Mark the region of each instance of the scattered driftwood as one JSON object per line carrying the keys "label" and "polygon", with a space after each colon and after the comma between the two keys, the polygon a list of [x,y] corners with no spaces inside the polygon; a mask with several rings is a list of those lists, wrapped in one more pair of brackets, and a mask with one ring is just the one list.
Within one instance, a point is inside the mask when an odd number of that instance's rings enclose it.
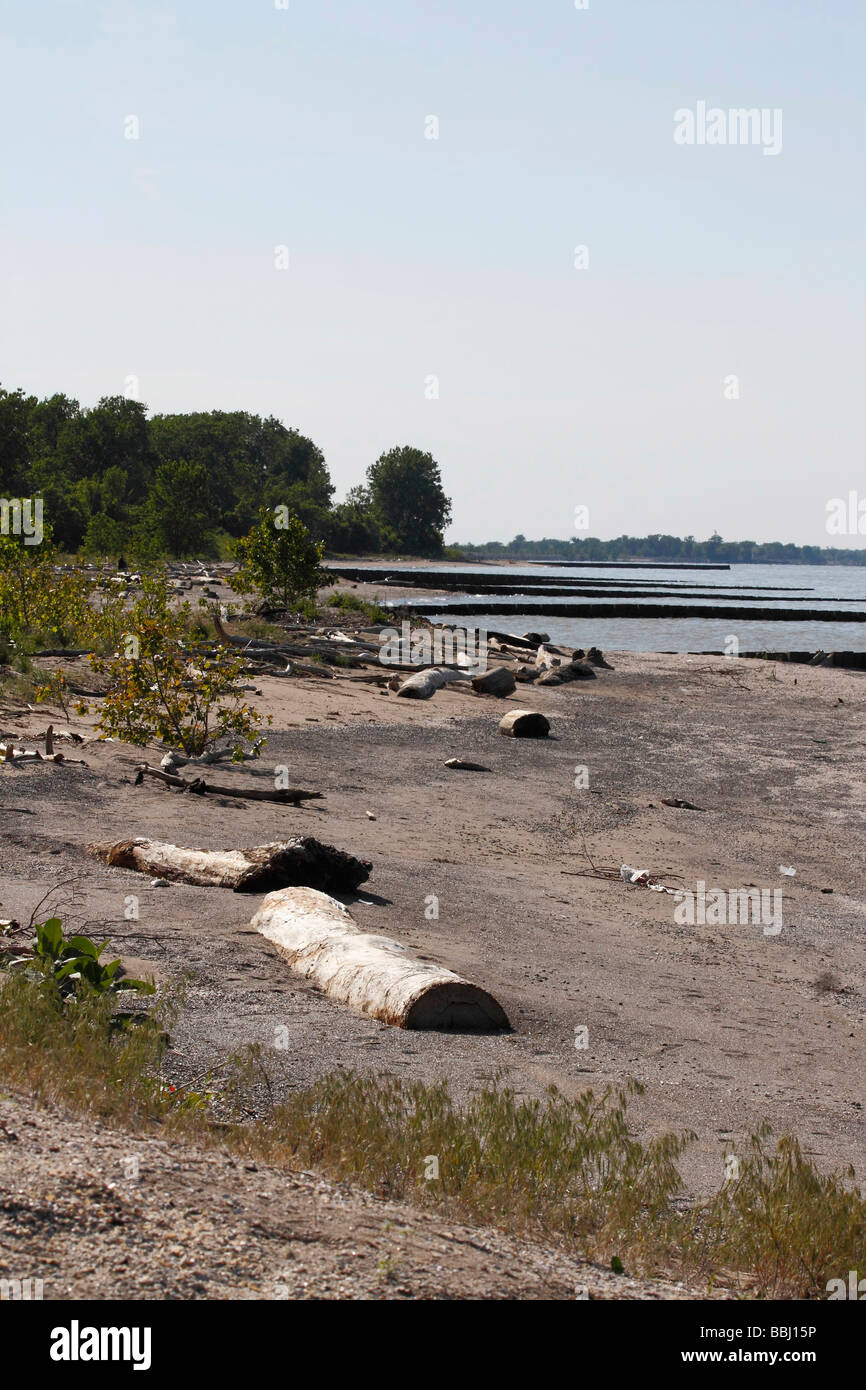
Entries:
{"label": "scattered driftwood", "polygon": [[503,717],[499,724],[499,730],[500,734],[518,738],[530,737],[535,738],[546,737],[550,728],[549,722],[543,714],[529,710],[521,709],[511,711]]}
{"label": "scattered driftwood", "polygon": [[232,748],[221,749],[210,749],[199,755],[189,756],[174,750],[167,753],[161,760],[161,766],[164,770],[169,771],[176,767],[201,764],[211,764],[223,761],[252,761],[255,755],[242,752],[237,759]]}
{"label": "scattered driftwood", "polygon": [[76,659],[90,653],[91,648],[75,649],[55,648],[53,649],[44,649],[33,652],[31,656],[39,658],[46,658],[50,657]]}
{"label": "scattered driftwood", "polygon": [[547,671],[558,667],[562,665],[564,659],[562,654],[543,644],[538,646],[535,663],[538,670]]}
{"label": "scattered driftwood", "polygon": [[693,811],[705,812],[709,808],[702,808],[686,800],[675,798],[661,798],[661,804],[671,807]]}
{"label": "scattered driftwood", "polygon": [[0,743],[0,762],[15,764],[29,762],[52,762],[56,764],[73,764],[86,766],[85,760],[67,757],[61,751],[41,753],[40,750],[15,748],[13,745]]}
{"label": "scattered driftwood", "polygon": [[298,837],[243,850],[211,851],[183,848],[167,843],[140,838],[109,844],[89,844],[87,852],[110,865],[132,869],[150,875],[193,884],[226,887],[236,892],[266,892],[279,887],[302,885],[333,892],[352,891],[369,877],[372,865],[311,837]]}
{"label": "scattered driftwood", "polygon": [[[601,650],[596,647],[591,647],[586,654],[586,660],[593,665],[605,669],[615,669],[606,660]],[[580,660],[583,654],[575,652],[573,660]]]}
{"label": "scattered driftwood", "polygon": [[412,958],[405,946],[391,938],[362,931],[346,907],[331,896],[305,888],[288,888],[268,894],[250,924],[274,944],[293,969],[330,996],[363,1013],[400,1028],[476,1032],[492,1032],[510,1027],[502,1007],[488,993],[441,966]]}
{"label": "scattered driftwood", "polygon": [[502,698],[512,693],[516,688],[516,681],[513,673],[504,666],[496,666],[473,677],[471,683],[473,688],[477,693],[488,694]]}
{"label": "scattered driftwood", "polygon": [[551,668],[538,677],[536,684],[541,685],[556,685],[581,680],[596,680],[596,673],[592,666],[586,662],[580,661],[571,661]]}
{"label": "scattered driftwood", "polygon": [[478,772],[488,772],[490,769],[483,765],[473,762],[454,757],[445,761],[444,766],[453,770],[460,770]]}
{"label": "scattered driftwood", "polygon": [[200,795],[213,794],[240,798],[248,800],[269,801],[281,803],[297,804],[305,800],[322,799],[324,794],[296,788],[267,789],[245,788],[207,782],[201,777],[189,781],[177,775],[141,763],[136,770],[135,785],[141,785],[145,776],[150,776],[161,781],[166,785],[187,792]]}
{"label": "scattered driftwood", "polygon": [[276,659],[318,656],[344,666],[356,666],[365,664],[370,661],[372,643],[355,643],[343,633],[329,638],[311,634],[303,644],[286,640],[268,642],[253,638],[237,637],[227,631],[218,612],[214,611],[211,615],[218,638],[222,644],[242,652],[249,660],[272,661]]}
{"label": "scattered driftwood", "polygon": [[399,685],[396,692],[398,696],[417,699],[429,699],[441,686],[454,681],[467,681],[471,678],[468,672],[444,667],[432,667],[418,672]]}

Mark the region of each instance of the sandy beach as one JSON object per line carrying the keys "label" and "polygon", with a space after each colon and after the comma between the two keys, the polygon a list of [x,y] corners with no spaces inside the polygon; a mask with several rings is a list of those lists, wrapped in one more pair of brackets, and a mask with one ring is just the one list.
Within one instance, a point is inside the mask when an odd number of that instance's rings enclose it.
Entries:
{"label": "sandy beach", "polygon": [[[862,745],[866,728],[866,677],[854,672],[712,658],[607,653],[612,666],[591,682],[519,690],[503,701],[446,686],[429,701],[405,701],[373,684],[345,679],[261,680],[256,705],[274,718],[267,746],[257,762],[220,768],[221,782],[272,786],[275,766],[287,765],[293,782],[325,796],[300,808],[214,797],[191,798],[149,782],[132,784],[142,750],[94,739],[77,751],[86,766],[21,765],[0,774],[4,869],[3,914],[26,922],[39,897],[64,880],[65,921],[107,937],[135,974],[190,978],[187,1006],[173,1033],[165,1073],[179,1084],[246,1043],[266,1047],[277,1087],[295,1088],[338,1066],[429,1080],[445,1076],[459,1096],[499,1073],[520,1093],[539,1094],[552,1082],[568,1095],[635,1077],[647,1088],[632,1112],[643,1135],[688,1128],[698,1135],[682,1166],[691,1193],[711,1191],[746,1132],[763,1119],[798,1136],[821,1168],[864,1170],[864,945]],[[352,908],[359,921],[488,989],[506,1009],[513,1031],[486,1036],[408,1032],[366,1018],[314,991],[248,923],[262,898],[178,883],[155,889],[147,877],[86,858],[85,844],[139,835],[212,849],[253,845],[308,833],[373,863]],[[782,931],[770,936],[752,924],[678,924],[673,896],[593,875],[625,864],[645,869],[674,889],[782,889]],[[508,708],[529,705],[549,717],[552,736],[541,740],[504,739],[497,724]],[[39,741],[50,716],[41,711],[4,717],[3,730],[25,745]],[[455,755],[482,763],[487,773],[456,772],[443,765]],[[123,917],[128,894],[140,898],[139,921]],[[73,718],[70,727],[93,739],[92,718]],[[662,798],[690,801],[702,811],[662,805]]]}

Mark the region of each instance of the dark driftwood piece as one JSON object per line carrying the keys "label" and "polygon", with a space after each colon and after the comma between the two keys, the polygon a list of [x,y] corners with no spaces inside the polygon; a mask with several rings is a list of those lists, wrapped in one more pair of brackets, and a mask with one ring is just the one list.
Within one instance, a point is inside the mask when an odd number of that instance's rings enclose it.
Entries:
{"label": "dark driftwood piece", "polygon": [[280,887],[305,886],[332,893],[352,891],[369,877],[372,865],[311,837],[295,837],[288,840],[241,850],[209,851],[179,847],[171,844],[140,838],[113,843],[95,843],[87,846],[88,853],[108,864],[191,884],[226,887],[238,892],[267,892]]}
{"label": "dark driftwood piece", "polygon": [[473,677],[471,683],[473,688],[477,693],[486,694],[502,698],[512,693],[516,687],[516,681],[513,673],[505,667],[500,665],[489,669]]}
{"label": "dark driftwood piece", "polygon": [[499,732],[504,735],[518,738],[527,737],[546,737],[550,728],[549,722],[544,715],[538,712],[527,710],[514,710],[505,715],[499,725]]}
{"label": "dark driftwood piece", "polygon": [[138,767],[135,779],[135,785],[141,785],[145,775],[153,777],[171,787],[198,795],[215,794],[251,800],[270,801],[281,803],[297,804],[305,800],[323,798],[323,794],[296,788],[276,789],[252,789],[207,782],[201,776],[190,781],[171,773],[142,764]]}
{"label": "dark driftwood piece", "polygon": [[593,666],[586,662],[578,660],[564,663],[550,668],[543,672],[538,678],[536,685],[556,685],[581,680],[589,680],[596,679],[596,674]]}

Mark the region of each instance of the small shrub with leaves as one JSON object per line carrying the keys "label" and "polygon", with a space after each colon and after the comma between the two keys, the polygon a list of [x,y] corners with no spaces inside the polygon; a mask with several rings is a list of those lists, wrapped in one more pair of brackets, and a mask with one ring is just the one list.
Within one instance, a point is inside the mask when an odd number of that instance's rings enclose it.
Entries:
{"label": "small shrub with leaves", "polygon": [[257,752],[263,743],[258,712],[244,701],[238,686],[244,663],[242,656],[218,646],[213,656],[199,657],[187,646],[187,633],[191,623],[191,606],[186,602],[177,609],[171,607],[167,579],[156,575],[143,578],[143,593],[129,611],[119,649],[107,657],[91,656],[93,668],[110,679],[110,687],[102,705],[98,725],[103,734],[142,747],[157,740],[190,756],[200,755],[222,738],[230,737],[237,758],[248,744]]}
{"label": "small shrub with leaves", "polygon": [[8,970],[20,970],[30,979],[42,987],[55,988],[62,999],[75,995],[83,989],[99,995],[127,990],[153,994],[155,987],[144,981],[116,976],[121,964],[119,958],[104,964],[100,958],[108,942],[98,945],[86,935],[76,935],[64,940],[61,919],[54,917],[37,926],[33,952],[10,959]]}
{"label": "small shrub with leaves", "polygon": [[282,506],[272,510],[260,509],[258,522],[247,535],[234,543],[233,550],[239,562],[238,574],[232,579],[232,587],[240,594],[258,592],[268,607],[281,610],[306,608],[315,600],[318,589],[328,583],[329,577],[320,566],[325,544],[314,540],[301,520]]}

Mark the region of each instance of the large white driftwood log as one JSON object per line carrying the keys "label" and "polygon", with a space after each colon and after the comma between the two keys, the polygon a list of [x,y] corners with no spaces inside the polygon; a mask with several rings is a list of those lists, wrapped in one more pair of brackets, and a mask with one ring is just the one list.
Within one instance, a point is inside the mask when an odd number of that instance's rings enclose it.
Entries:
{"label": "large white driftwood log", "polygon": [[452,668],[432,667],[418,672],[402,683],[397,691],[398,696],[409,698],[424,699],[430,698],[437,690],[447,683],[455,681],[468,681],[471,677],[471,672]]}
{"label": "large white driftwood log", "polygon": [[263,892],[288,885],[305,885],[337,891],[352,891],[368,878],[372,866],[311,837],[298,837],[252,848],[221,851],[190,849],[142,838],[110,844],[88,844],[88,852],[110,865],[132,869],[159,877],[200,885],[227,887],[237,892]]}
{"label": "large white driftwood log", "polygon": [[412,1029],[478,1032],[491,1032],[510,1027],[502,1007],[489,994],[445,968],[413,958],[406,947],[393,939],[361,930],[344,904],[324,893],[305,888],[287,888],[268,894],[250,924],[272,942],[293,968],[332,998],[344,1002],[355,1010],[395,1026]]}

